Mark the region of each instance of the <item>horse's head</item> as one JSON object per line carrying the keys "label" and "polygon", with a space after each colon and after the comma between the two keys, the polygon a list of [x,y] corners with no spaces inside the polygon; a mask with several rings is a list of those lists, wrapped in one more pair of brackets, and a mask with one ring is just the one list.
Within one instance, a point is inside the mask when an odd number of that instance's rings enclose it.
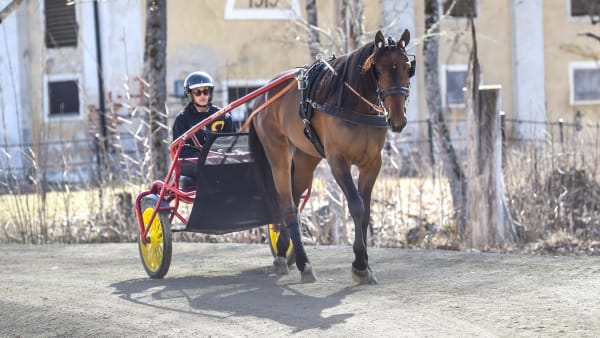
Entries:
{"label": "horse's head", "polygon": [[378,31],[375,37],[374,45],[375,51],[369,63],[364,65],[373,71],[377,83],[378,99],[380,104],[388,116],[388,122],[393,132],[400,132],[405,126],[407,122],[405,106],[409,95],[410,79],[415,73],[415,61],[414,56],[409,56],[406,51],[406,47],[410,40],[410,33],[406,29],[399,40],[395,41],[390,37],[386,40],[381,31]]}

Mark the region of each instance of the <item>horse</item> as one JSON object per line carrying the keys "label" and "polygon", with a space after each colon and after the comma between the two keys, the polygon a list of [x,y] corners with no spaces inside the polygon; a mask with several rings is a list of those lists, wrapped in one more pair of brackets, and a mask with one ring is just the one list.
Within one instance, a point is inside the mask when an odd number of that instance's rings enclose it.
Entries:
{"label": "horse", "polygon": [[[285,83],[264,93],[255,100],[254,107],[260,106],[262,110],[251,119],[249,131],[249,147],[260,173],[261,185],[268,190],[267,195],[276,211],[275,220],[280,224],[277,244],[278,254],[273,263],[275,270],[279,275],[289,273],[285,256],[291,240],[302,283],[316,282],[317,278],[302,244],[298,208],[301,194],[311,185],[314,170],[323,158],[327,160],[334,178],[344,193],[355,227],[353,250],[355,256],[351,272],[353,280],[359,284],[377,284],[377,280],[368,263],[367,244],[366,240],[370,214],[371,193],[382,164],[382,152],[388,128],[395,132],[401,132],[407,123],[405,106],[409,95],[409,81],[414,72],[415,65],[414,56],[406,54],[406,46],[410,40],[410,33],[406,29],[399,39],[385,38],[381,31],[376,32],[374,40],[351,52],[328,61],[318,59],[304,74],[320,64],[320,73],[310,85],[312,97],[307,94],[300,77],[296,77],[300,86],[291,86],[289,81],[284,94],[280,93]],[[351,165],[358,167],[359,177],[356,187],[351,174]],[[262,109],[269,98],[278,95],[277,99]]]}

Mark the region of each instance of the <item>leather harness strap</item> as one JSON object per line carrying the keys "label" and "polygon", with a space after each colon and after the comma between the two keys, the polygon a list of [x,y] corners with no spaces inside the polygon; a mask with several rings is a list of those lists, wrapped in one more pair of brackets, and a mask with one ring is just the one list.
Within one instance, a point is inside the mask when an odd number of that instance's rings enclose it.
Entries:
{"label": "leather harness strap", "polygon": [[288,92],[295,83],[294,81],[291,81],[288,85],[278,92],[272,97],[270,98],[254,110],[251,114],[246,120],[242,127],[241,127],[240,131],[244,131],[249,125],[253,117],[258,113],[278,99],[283,95]]}
{"label": "leather harness strap", "polygon": [[312,107],[321,111],[326,114],[343,120],[352,123],[372,126],[378,128],[387,128],[388,124],[386,116],[382,115],[374,115],[361,113],[353,110],[344,109],[343,107],[325,103],[325,104],[312,103]]}

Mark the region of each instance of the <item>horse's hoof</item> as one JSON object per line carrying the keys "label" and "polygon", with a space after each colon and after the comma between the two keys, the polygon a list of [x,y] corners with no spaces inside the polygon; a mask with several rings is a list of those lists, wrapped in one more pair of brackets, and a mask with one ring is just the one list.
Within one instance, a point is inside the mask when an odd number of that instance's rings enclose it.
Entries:
{"label": "horse's hoof", "polygon": [[352,268],[352,277],[355,282],[361,285],[367,284],[372,285],[378,284],[378,281],[373,272],[369,269],[368,268],[364,270],[359,270],[353,267]]}
{"label": "horse's hoof", "polygon": [[273,263],[274,269],[277,275],[284,275],[288,274],[289,270],[287,262],[287,259],[284,257],[278,256],[274,259]]}
{"label": "horse's hoof", "polygon": [[317,281],[317,279],[316,275],[309,264],[306,264],[305,268],[301,273],[301,283],[312,283]]}

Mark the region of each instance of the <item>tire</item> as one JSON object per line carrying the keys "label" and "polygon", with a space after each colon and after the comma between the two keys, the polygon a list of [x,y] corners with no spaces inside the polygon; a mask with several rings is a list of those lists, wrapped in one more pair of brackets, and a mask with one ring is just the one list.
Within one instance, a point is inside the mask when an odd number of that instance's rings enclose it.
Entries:
{"label": "tire", "polygon": [[[156,215],[148,232],[149,241],[145,244],[142,242],[141,233],[138,237],[138,242],[140,257],[145,270],[149,277],[155,279],[163,278],[169,270],[172,253],[172,235],[168,212],[159,212]],[[151,217],[158,200],[158,195],[149,195],[141,199],[141,206],[142,218],[145,225]],[[167,206],[166,201],[161,204]]]}
{"label": "tire", "polygon": [[[278,252],[277,245],[277,241],[279,237],[279,232],[273,229],[273,224],[268,224],[266,227],[268,238],[269,246],[271,253],[273,257],[277,257]],[[295,254],[293,248],[293,244],[290,238],[290,244],[286,253],[286,257],[288,266],[292,266],[295,262]]]}

